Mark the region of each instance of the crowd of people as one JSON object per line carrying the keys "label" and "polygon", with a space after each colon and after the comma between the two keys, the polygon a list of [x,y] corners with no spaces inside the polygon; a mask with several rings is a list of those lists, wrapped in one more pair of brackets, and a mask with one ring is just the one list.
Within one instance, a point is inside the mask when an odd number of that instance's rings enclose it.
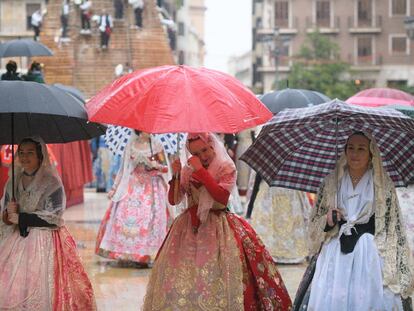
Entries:
{"label": "crowd of people", "polygon": [[[106,10],[102,10],[96,14],[93,7],[93,2],[89,0],[78,0],[74,1],[66,0],[62,0],[60,15],[61,26],[60,37],[60,42],[65,42],[70,41],[68,30],[70,13],[72,9],[78,10],[80,15],[81,25],[80,34],[85,35],[92,35],[92,22],[96,22],[97,27],[100,34],[100,45],[102,49],[107,49],[112,31],[114,26],[112,15]],[[114,5],[115,19],[124,19],[124,6],[128,4],[133,9],[134,15],[134,22],[131,27],[139,30],[143,28],[143,19],[142,15],[144,10],[145,4],[145,0],[114,0],[113,5]],[[43,20],[43,16],[47,13],[39,9],[32,14],[30,18],[30,24],[34,32],[34,40],[39,41]]]}
{"label": "crowd of people", "polygon": [[[404,227],[395,186],[385,171],[374,137],[360,131],[350,135],[334,172],[327,176],[321,186],[317,197],[312,199],[306,193],[280,188],[271,188],[260,182],[248,220],[231,211],[231,194],[237,186],[236,164],[222,138],[212,133],[189,133],[186,140],[184,158],[172,158],[166,155],[161,144],[147,133],[134,131],[129,139],[115,179],[108,193],[110,204],[103,218],[96,241],[96,254],[119,262],[121,266],[152,267],[143,306],[144,310],[163,310],[167,309],[194,310],[228,309],[235,310],[291,310],[292,302],[275,263],[304,263],[314,254],[308,268],[313,268],[312,273],[306,272],[299,288],[294,307],[298,310],[410,310],[410,296],[413,292],[414,274],[408,240]],[[6,285],[7,291],[0,291],[0,309],[15,306],[26,307],[35,297],[46,311],[57,305],[82,306],[82,310],[94,310],[96,306],[92,287],[77,254],[74,242],[62,244],[62,240],[74,241],[62,223],[65,200],[63,186],[54,166],[50,164],[47,150],[40,138],[32,137],[20,141],[17,152],[14,193],[9,179],[1,202],[2,220],[0,224],[0,282]],[[248,196],[252,198],[254,175],[251,175]],[[48,275],[52,276],[54,288],[44,279]],[[30,265],[14,258],[31,258]],[[181,206],[176,214],[170,212],[176,204]],[[32,276],[23,282],[23,274]],[[76,280],[77,288],[68,286]]]}
{"label": "crowd of people", "polygon": [[[268,186],[261,177],[239,160],[240,155],[254,142],[256,132],[249,130],[233,135],[206,133],[188,133],[180,156],[171,156],[152,134],[133,130],[121,157],[110,153],[102,136],[90,140],[94,168],[96,192],[107,192],[109,205],[101,221],[96,240],[95,254],[114,261],[122,267],[152,268],[143,303],[143,310],[348,310],[413,310],[411,299],[414,289],[414,272],[413,257],[414,232],[407,231],[403,219],[414,224],[412,213],[413,192],[397,189],[387,173],[375,138],[368,133],[356,131],[349,136],[334,169],[323,181],[316,196],[296,190]],[[96,310],[94,290],[77,251],[74,239],[66,228],[62,217],[67,205],[64,186],[45,144],[40,137],[27,137],[19,142],[16,152],[15,171],[10,170],[0,203],[0,310]],[[307,268],[295,297],[290,297],[276,264],[293,264],[306,263]],[[9,60],[1,80],[20,80],[45,83],[40,62],[33,62],[26,75],[19,74],[16,62]],[[141,29],[144,0],[114,0],[115,18],[123,18],[126,2],[134,8],[135,28]],[[97,20],[102,49],[108,48],[113,22],[112,16],[103,9]],[[92,1],[82,0],[75,2],[81,13],[82,35],[91,33]],[[63,0],[61,13],[62,37],[68,37],[68,21],[71,3]],[[40,10],[31,21],[38,39],[43,16]]]}
{"label": "crowd of people", "polygon": [[45,83],[43,74],[42,69],[42,64],[38,63],[40,62],[33,61],[29,69],[26,74],[22,75],[21,74],[17,72],[17,64],[15,61],[11,60],[6,64],[6,72],[1,76],[1,80],[6,80],[11,81],[16,80],[31,81],[41,83]]}

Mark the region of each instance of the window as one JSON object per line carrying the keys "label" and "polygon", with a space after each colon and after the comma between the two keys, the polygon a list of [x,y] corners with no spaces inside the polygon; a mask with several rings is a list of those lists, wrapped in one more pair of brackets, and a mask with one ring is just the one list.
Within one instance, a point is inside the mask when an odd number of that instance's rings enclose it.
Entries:
{"label": "window", "polygon": [[403,54],[407,53],[407,47],[408,49],[407,41],[407,37],[405,36],[395,36],[391,38],[391,53],[394,54]]}
{"label": "window", "polygon": [[361,38],[357,38],[357,50],[358,64],[372,64],[373,58],[372,51],[373,53],[372,42],[372,38],[370,37],[359,37]]}
{"label": "window", "polygon": [[408,81],[406,80],[387,80],[387,87],[392,88],[400,89],[401,88],[407,87],[408,83]]}
{"label": "window", "polygon": [[276,0],[275,5],[275,26],[278,27],[285,27],[285,28],[289,27],[289,5],[288,1],[286,1]]}
{"label": "window", "polygon": [[392,10],[392,15],[406,15],[407,13],[407,0],[391,0]]}
{"label": "window", "polygon": [[283,39],[282,37],[282,41],[279,43],[278,53],[279,51],[279,59],[278,59],[280,67],[281,66],[289,66],[290,64],[289,52],[290,48],[290,43],[288,39],[289,38]]}
{"label": "window", "polygon": [[316,1],[316,25],[319,27],[330,27],[330,1]]}
{"label": "window", "polygon": [[372,0],[358,0],[358,26],[371,26],[372,24]]}
{"label": "window", "polygon": [[31,17],[34,12],[42,8],[40,3],[27,3],[26,6],[26,29],[28,30],[32,29],[31,21]]}
{"label": "window", "polygon": [[184,51],[180,50],[178,54],[178,61],[179,65],[183,65],[185,61],[185,58]]}
{"label": "window", "polygon": [[185,35],[185,26],[183,22],[179,22],[178,25],[178,35],[183,36]]}

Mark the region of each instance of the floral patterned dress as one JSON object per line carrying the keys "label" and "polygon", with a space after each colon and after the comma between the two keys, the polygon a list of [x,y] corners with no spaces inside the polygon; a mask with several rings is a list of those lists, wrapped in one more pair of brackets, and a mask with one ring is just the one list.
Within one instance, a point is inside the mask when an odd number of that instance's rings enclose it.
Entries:
{"label": "floral patterned dress", "polygon": [[[129,155],[133,164],[133,170],[129,176],[123,176],[120,178],[126,178],[125,190],[120,200],[115,202],[111,201],[110,206],[105,215],[101,224],[97,239],[96,248],[96,253],[101,256],[112,259],[137,262],[140,263],[152,263],[157,252],[163,240],[167,233],[169,217],[167,205],[166,192],[166,186],[161,171],[150,166],[148,159],[151,155],[150,147],[144,148],[134,145]],[[162,146],[154,145],[154,152],[162,151]]]}
{"label": "floral patterned dress", "polygon": [[299,263],[304,261],[308,255],[307,231],[307,221],[311,206],[308,198],[305,192],[277,187],[270,187],[262,180],[256,199],[250,222],[255,229],[258,235],[262,238],[264,243],[272,256],[278,263]]}

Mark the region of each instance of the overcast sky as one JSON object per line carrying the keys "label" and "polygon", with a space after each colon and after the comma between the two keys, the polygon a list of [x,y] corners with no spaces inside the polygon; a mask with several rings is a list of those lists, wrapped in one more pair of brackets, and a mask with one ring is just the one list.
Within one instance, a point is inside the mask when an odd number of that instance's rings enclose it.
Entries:
{"label": "overcast sky", "polygon": [[205,67],[219,70],[227,72],[227,61],[230,56],[235,55],[239,55],[251,49],[251,21],[252,17],[251,12],[251,0],[206,0],[205,4],[207,8],[206,15],[205,34],[206,50]]}

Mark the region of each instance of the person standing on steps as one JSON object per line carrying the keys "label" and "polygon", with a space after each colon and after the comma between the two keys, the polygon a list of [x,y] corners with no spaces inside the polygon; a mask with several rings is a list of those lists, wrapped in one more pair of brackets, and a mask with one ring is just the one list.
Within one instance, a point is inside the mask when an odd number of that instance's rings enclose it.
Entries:
{"label": "person standing on steps", "polygon": [[67,34],[70,7],[69,6],[68,0],[63,0],[62,3],[60,21],[61,19],[61,38],[68,39]]}
{"label": "person standing on steps", "polygon": [[92,5],[92,1],[87,0],[83,0],[79,7],[81,11],[81,34],[90,34],[91,32],[91,28],[90,21],[92,13],[91,12]]}
{"label": "person standing on steps", "polygon": [[115,0],[113,1],[115,12],[115,19],[123,19],[124,13],[124,0]]}
{"label": "person standing on steps", "polygon": [[104,10],[102,10],[102,14],[99,19],[99,25],[98,27],[100,32],[101,44],[101,48],[103,49],[107,49],[108,47],[109,42],[111,33],[112,32],[113,24],[112,16]]}
{"label": "person standing on steps", "polygon": [[31,17],[31,26],[33,27],[34,33],[34,40],[37,41],[39,40],[40,32],[41,24],[42,26],[43,16],[41,10],[42,9],[39,9],[34,12]]}
{"label": "person standing on steps", "polygon": [[144,9],[144,0],[128,0],[128,2],[132,7],[134,9],[135,23],[135,28],[139,29],[143,28],[143,26],[142,13]]}

